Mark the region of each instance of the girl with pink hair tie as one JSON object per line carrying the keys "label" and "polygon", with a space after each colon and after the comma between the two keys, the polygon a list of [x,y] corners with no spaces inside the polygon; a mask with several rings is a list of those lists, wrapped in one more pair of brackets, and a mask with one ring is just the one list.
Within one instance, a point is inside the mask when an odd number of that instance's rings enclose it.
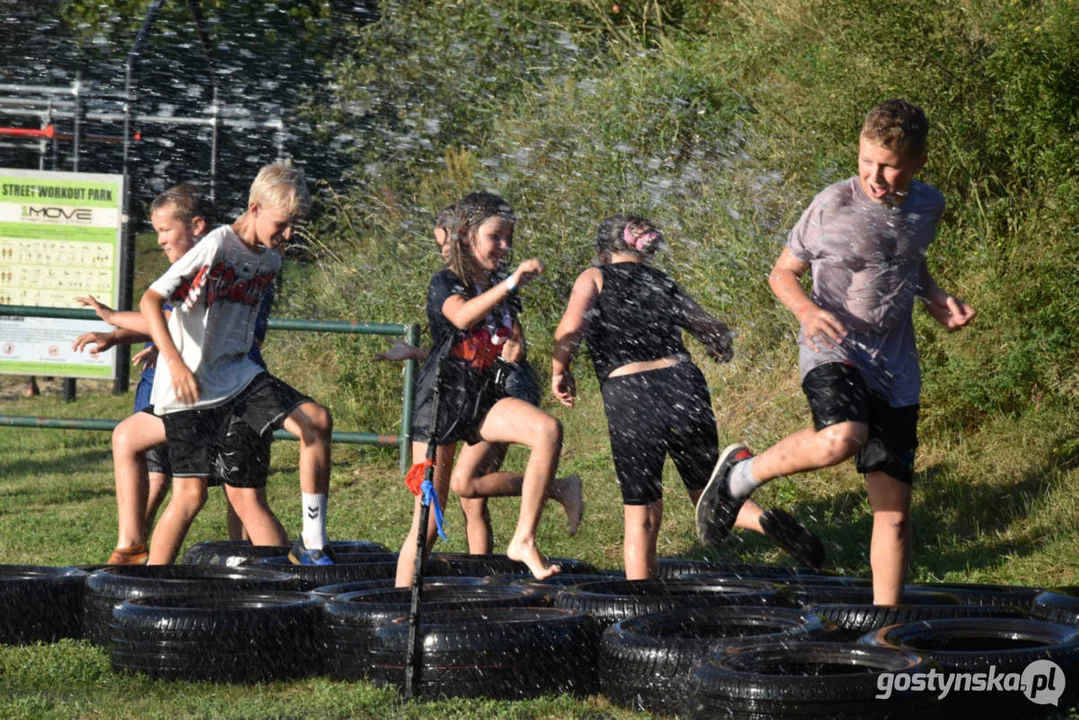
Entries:
{"label": "girl with pink hair tie", "polygon": [[[581,340],[587,340],[602,394],[617,477],[624,501],[624,561],[627,580],[645,579],[657,576],[657,541],[663,513],[662,470],[667,454],[673,459],[691,500],[696,504],[719,458],[718,433],[706,380],[682,342],[683,328],[703,343],[711,359],[726,363],[733,357],[732,334],[727,326],[704,310],[670,278],[648,262],[665,241],[662,234],[649,220],[619,213],[602,221],[596,236],[597,265],[582,272],[575,283],[565,312],[556,330],[552,372],[552,392],[561,403],[572,408],[577,392],[570,366]],[[820,540],[780,508],[766,511],[748,501],[738,515],[737,526],[766,534],[803,564],[818,568],[824,557]]]}

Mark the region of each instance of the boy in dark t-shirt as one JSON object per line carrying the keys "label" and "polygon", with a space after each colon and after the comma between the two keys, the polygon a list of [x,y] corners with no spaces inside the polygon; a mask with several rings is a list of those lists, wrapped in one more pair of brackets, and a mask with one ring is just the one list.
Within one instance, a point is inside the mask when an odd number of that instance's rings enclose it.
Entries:
{"label": "boy in dark t-shirt", "polygon": [[[928,122],[921,109],[904,100],[888,100],[869,112],[861,130],[857,176],[825,188],[804,212],[770,276],[771,289],[801,323],[799,365],[815,426],[789,436],[756,457],[742,444],[726,448],[697,507],[698,530],[703,542],[723,542],[742,504],[759,485],[777,477],[831,466],[855,456],[858,471],[865,474],[869,501],[874,517],[871,558],[875,604],[897,604],[901,598],[911,543],[910,510],[920,386],[920,372],[912,322],[914,298],[920,296],[931,316],[951,332],[967,325],[976,314],[966,303],[940,289],[930,273],[925,259],[945,203],[939,191],[912,178],[924,165]],[[812,270],[812,296],[806,294],[799,280],[807,270]]]}

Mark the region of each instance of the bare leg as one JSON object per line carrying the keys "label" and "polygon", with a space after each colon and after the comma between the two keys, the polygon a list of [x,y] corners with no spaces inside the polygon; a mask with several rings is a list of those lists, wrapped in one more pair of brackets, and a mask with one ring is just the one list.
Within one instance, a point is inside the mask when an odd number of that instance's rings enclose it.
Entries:
{"label": "bare leg", "polygon": [[747,500],[742,506],[736,519],[735,526],[747,530],[763,534],[763,529],[760,524],[760,517],[763,512],[759,505],[751,500]]}
{"label": "bare leg", "polygon": [[299,466],[301,492],[325,494],[329,492],[330,476],[331,440],[333,423],[329,410],[313,402],[307,402],[294,409],[285,419],[283,423],[284,429],[300,438],[300,451]]}
{"label": "bare leg", "polygon": [[866,480],[869,502],[874,517],[870,553],[875,605],[894,605],[901,601],[912,539],[912,528],[910,520],[911,487],[880,471],[867,473]]}
{"label": "bare leg", "polygon": [[246,528],[254,545],[288,545],[287,534],[276,516],[266,503],[265,493],[260,496],[257,488],[240,488],[227,485],[225,487],[229,503],[242,523],[242,528]]}
{"label": "bare leg", "polygon": [[789,435],[754,458],[752,468],[753,479],[761,484],[777,477],[833,466],[853,456],[864,444],[868,435],[868,425],[848,421],[829,426],[819,431],[809,428]]}
{"label": "bare leg", "polygon": [[525,563],[536,578],[543,579],[561,571],[559,567],[547,565],[535,543],[535,533],[548,491],[554,479],[562,446],[562,427],[559,421],[526,402],[513,398],[504,398],[495,404],[488,413],[480,429],[481,438],[491,442],[515,442],[529,446],[531,450],[521,489],[521,507],[517,527],[507,549],[507,555],[511,558]]}
{"label": "bare leg", "polygon": [[[412,584],[420,522],[421,504],[420,497],[416,496],[414,503],[414,511],[410,530],[400,550],[395,583],[397,587],[408,587]],[[440,504],[444,507],[448,492],[450,475],[456,445],[444,445],[437,448],[433,481]],[[425,558],[434,546],[437,536],[435,515],[433,509],[429,514],[426,537]],[[412,442],[412,457],[417,459],[426,457],[427,443]]]}
{"label": "bare leg", "polygon": [[663,503],[660,499],[647,505],[624,505],[624,559],[626,580],[641,580],[654,578],[658,575],[657,552],[657,541],[663,513]]}
{"label": "bare leg", "polygon": [[486,498],[460,498],[464,522],[469,554],[491,554],[493,550],[493,532]]}
{"label": "bare leg", "polygon": [[[763,534],[763,529],[760,524],[760,517],[763,512],[762,508],[749,498],[742,506],[736,519],[735,526],[747,530]],[[689,491],[689,496],[695,507],[702,492],[700,489]]]}
{"label": "bare leg", "polygon": [[163,473],[155,472],[150,472],[148,475],[148,491],[144,521],[145,523],[144,527],[148,529],[152,526],[157,513],[167,494],[171,484],[169,476]]}
{"label": "bare leg", "polygon": [[[332,418],[328,410],[315,402],[305,402],[290,413],[283,423],[283,427],[300,438],[299,469],[301,492],[316,495],[326,496],[328,502],[331,460]],[[305,548],[322,549],[328,541],[326,530],[326,513],[319,514],[316,506],[313,515],[308,515],[303,518],[302,540]],[[248,527],[248,531],[252,532],[254,528]],[[309,505],[307,511],[312,512]]]}
{"label": "bare leg", "polygon": [[506,451],[506,444],[481,442],[471,445],[464,445],[456,459],[450,479],[450,490],[463,499],[497,497],[520,496],[524,477],[521,473],[498,472]]}
{"label": "bare leg", "polygon": [[[466,537],[470,554],[493,554],[493,530],[486,497],[461,497],[458,492],[465,525]],[[464,447],[455,463],[450,482],[452,491],[456,493],[455,487],[464,487],[467,493],[470,489],[472,477],[461,477],[468,469],[462,467],[462,462],[466,465],[474,461],[475,455],[483,455],[471,476],[496,473],[504,460],[507,448],[505,444],[494,444],[481,442],[474,445]]]}
{"label": "bare leg", "polygon": [[[506,451],[505,444],[484,442],[466,446],[461,450],[452,473],[450,490],[462,498],[462,507],[466,499],[483,497],[520,496],[524,482],[524,475],[517,473],[497,472]],[[582,484],[578,476],[572,475],[555,479],[548,487],[548,496],[562,505],[568,520],[568,534],[573,537],[579,526],[583,511]]]}
{"label": "bare leg", "polygon": [[230,541],[239,541],[248,540],[249,538],[241,520],[228,496],[228,486],[224,486],[226,493],[226,521],[228,537]]}
{"label": "bare leg", "polygon": [[147,489],[145,451],[155,445],[165,442],[165,428],[161,418],[141,411],[125,419],[113,431],[112,440],[118,520],[118,548],[125,548],[146,543],[150,528],[146,523],[147,501]]}
{"label": "bare leg", "polygon": [[158,565],[173,564],[187,532],[195,517],[207,499],[206,478],[188,477],[190,478],[174,478],[172,497],[155,528],[151,541],[148,565]]}

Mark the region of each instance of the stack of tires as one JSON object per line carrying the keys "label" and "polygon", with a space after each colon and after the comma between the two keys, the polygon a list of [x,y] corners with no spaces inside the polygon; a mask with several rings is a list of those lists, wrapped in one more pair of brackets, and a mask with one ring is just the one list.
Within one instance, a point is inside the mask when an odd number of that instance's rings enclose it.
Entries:
{"label": "stack of tires", "polygon": [[[672,561],[660,565],[667,580],[630,583],[632,592],[612,582],[586,584],[557,596],[557,606],[587,603],[608,626],[601,637],[598,671],[601,691],[619,706],[690,718],[895,718],[917,713],[920,718],[995,717],[1044,717],[1074,704],[1079,694],[1079,661],[1076,657],[1079,626],[1079,590],[1048,593],[1029,587],[974,585],[934,585],[905,587],[903,606],[872,606],[872,590],[868,580],[727,564]],[[743,604],[735,593],[724,603],[709,585],[735,586],[767,583],[781,595],[758,596]],[[613,596],[604,604],[597,603],[596,590]],[[678,605],[655,613],[645,605]],[[951,677],[948,693],[938,684]],[[694,592],[685,581],[698,583]]]}
{"label": "stack of tires", "polygon": [[313,673],[401,688],[412,647],[420,652],[413,687],[420,697],[526,698],[544,694],[601,692],[619,706],[690,718],[863,718],[1040,717],[1074,705],[1079,695],[1079,589],[976,585],[912,585],[904,588],[903,606],[873,606],[870,581],[778,567],[672,559],[661,561],[657,580],[629,582],[617,571],[599,571],[585,563],[559,558],[563,573],[543,582],[532,579],[505,556],[433,555],[426,568],[419,625],[409,628],[411,591],[393,588],[397,555],[372,542],[336,543],[337,565],[312,568],[291,565],[280,548],[258,548],[236,543],[202,543],[191,548],[181,566],[77,568],[0,566],[0,643],[23,643],[82,637],[107,649],[114,670],[165,679],[255,682],[296,678]]}

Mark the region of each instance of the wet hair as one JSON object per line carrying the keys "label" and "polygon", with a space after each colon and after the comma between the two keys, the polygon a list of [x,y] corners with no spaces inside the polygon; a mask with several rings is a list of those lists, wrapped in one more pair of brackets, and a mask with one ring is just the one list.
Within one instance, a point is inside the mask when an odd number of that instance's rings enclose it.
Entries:
{"label": "wet hair", "polygon": [[294,219],[299,219],[305,216],[310,206],[310,198],[306,185],[304,173],[289,160],[283,160],[262,167],[251,186],[248,200],[249,204],[257,202],[268,208],[279,208],[284,210]]}
{"label": "wet hair", "polygon": [[664,241],[662,233],[648,220],[642,217],[625,214],[617,214],[604,219],[598,228],[595,240],[597,256],[609,255],[615,253],[629,253],[646,260],[661,247]]}
{"label": "wet hair", "polygon": [[439,211],[435,218],[434,227],[446,230],[453,224],[455,216],[457,212],[457,203],[452,203]]}
{"label": "wet hair", "polygon": [[452,215],[450,224],[446,227],[449,249],[447,263],[449,267],[462,281],[469,283],[478,281],[486,271],[479,267],[475,261],[469,246],[464,243],[474,239],[478,228],[490,218],[498,217],[515,224],[516,219],[511,206],[499,196],[485,192],[477,192],[469,195],[454,204],[455,211]]}
{"label": "wet hair", "polygon": [[887,149],[907,154],[911,157],[917,158],[925,153],[929,124],[927,117],[921,108],[903,99],[892,99],[881,103],[868,112],[863,124],[861,135],[867,139]]}
{"label": "wet hair", "polygon": [[155,197],[150,206],[151,214],[171,205],[173,218],[188,225],[196,218],[202,218],[208,227],[212,227],[216,222],[216,211],[212,200],[204,194],[200,187],[191,183],[183,183],[167,189]]}

